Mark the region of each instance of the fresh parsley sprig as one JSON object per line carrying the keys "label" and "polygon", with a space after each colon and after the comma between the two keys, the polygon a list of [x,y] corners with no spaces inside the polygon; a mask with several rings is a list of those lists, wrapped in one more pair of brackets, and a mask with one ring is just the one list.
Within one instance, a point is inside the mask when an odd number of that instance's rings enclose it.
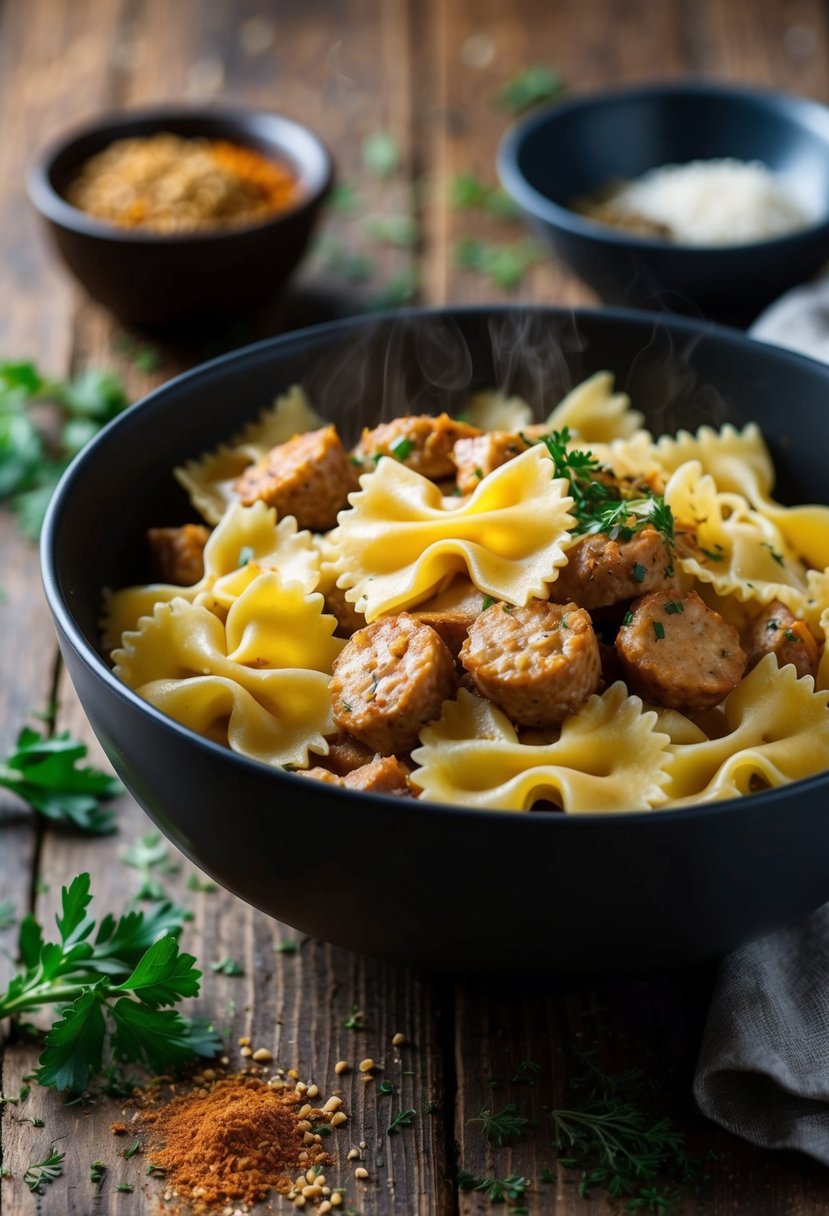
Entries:
{"label": "fresh parsley sprig", "polygon": [[62,1175],[65,1153],[54,1150],[41,1162],[29,1165],[24,1175],[24,1182],[32,1193],[42,1195],[44,1186],[53,1182]]}
{"label": "fresh parsley sprig", "polygon": [[640,497],[624,498],[613,480],[604,476],[608,472],[592,452],[567,447],[572,437],[568,427],[541,437],[553,462],[556,477],[568,480],[570,493],[574,501],[573,512],[577,522],[574,532],[578,535],[600,533],[607,534],[613,539],[629,540],[647,525],[654,527],[671,546],[674,539],[674,519],[671,509],[662,496],[650,494]]}
{"label": "fresh parsley sprig", "polygon": [[84,1091],[101,1068],[106,1043],[117,1063],[139,1063],[156,1072],[185,1063],[196,1055],[212,1057],[221,1044],[212,1027],[190,1021],[170,1006],[198,994],[201,972],[194,967],[195,957],[181,951],[176,938],[182,927],[179,911],[167,903],[155,904],[149,912],[127,911],[118,919],[108,914],[99,923],[87,912],[91,901],[89,873],[83,873],[62,890],[61,910],[56,919],[60,941],[44,942],[42,926],[30,915],[21,923],[19,943],[20,969],[0,998],[0,1019],[20,1017],[54,1005],[62,1012],[47,1034],[36,1077],[40,1084],[77,1092]]}
{"label": "fresh parsley sprig", "polygon": [[528,1119],[518,1114],[516,1104],[511,1102],[497,1112],[490,1108],[483,1108],[477,1117],[470,1119],[469,1123],[477,1123],[481,1125],[481,1129],[486,1138],[499,1147],[503,1147],[511,1141],[520,1138],[524,1133],[529,1123]]}
{"label": "fresh parsley sprig", "polygon": [[458,1174],[458,1186],[463,1191],[482,1192],[493,1203],[499,1203],[521,1199],[530,1185],[530,1180],[520,1175],[511,1175],[502,1179],[491,1177],[477,1177],[468,1171],[462,1170]]}
{"label": "fresh parsley sprig", "polygon": [[13,792],[51,822],[96,835],[107,834],[115,830],[111,813],[100,805],[101,801],[113,798],[122,791],[121,783],[114,777],[92,767],[83,767],[79,764],[87,755],[87,747],[65,731],[46,738],[30,727],[24,727],[19,734],[13,751],[0,764],[0,786]]}

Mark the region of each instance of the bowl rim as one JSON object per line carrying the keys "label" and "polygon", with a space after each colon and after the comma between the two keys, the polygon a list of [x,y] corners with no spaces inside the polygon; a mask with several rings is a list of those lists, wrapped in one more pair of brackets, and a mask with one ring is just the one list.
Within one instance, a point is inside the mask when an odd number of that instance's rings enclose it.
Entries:
{"label": "bowl rim", "polygon": [[657,254],[734,257],[742,254],[785,249],[822,234],[829,236],[829,207],[822,218],[786,235],[737,244],[688,244],[629,233],[585,216],[553,200],[531,184],[519,167],[519,153],[526,139],[552,120],[577,112],[629,101],[657,101],[672,96],[718,98],[724,101],[745,101],[767,110],[773,109],[785,114],[798,125],[822,136],[829,152],[829,106],[816,100],[777,90],[700,79],[693,81],[664,81],[586,93],[541,108],[514,123],[501,138],[496,154],[496,167],[502,187],[523,210],[535,218],[592,243],[628,251],[642,250]]}
{"label": "bowl rim", "polygon": [[[42,148],[29,167],[26,177],[26,188],[31,203],[44,218],[61,228],[102,241],[161,247],[229,240],[245,234],[277,228],[288,219],[317,205],[330,190],[334,179],[334,166],[331,152],[318,134],[304,123],[275,111],[225,104],[197,106],[172,102],[111,111],[60,133]],[[303,188],[295,202],[267,218],[220,228],[164,233],[138,228],[123,227],[92,216],[68,202],[52,184],[51,173],[57,159],[91,136],[108,134],[108,143],[128,136],[124,128],[146,125],[149,133],[163,130],[165,122],[201,121],[208,125],[218,122],[237,128],[241,137],[256,123],[270,124],[274,130],[266,139],[276,153],[280,151],[280,134],[284,137],[289,132],[305,141],[312,154],[308,159],[298,159],[285,152]]]}
{"label": "bowl rim", "polygon": [[[824,364],[788,349],[754,340],[741,331],[703,319],[628,308],[570,308],[561,306],[480,304],[464,306],[422,306],[343,318],[302,328],[246,345],[190,368],[158,386],[110,421],[73,459],[59,480],[48,507],[40,539],[40,570],[44,594],[59,632],[78,657],[119,699],[181,738],[184,743],[230,764],[239,764],[253,773],[269,772],[298,793],[309,779],[243,755],[202,736],[154,707],[118,678],[78,627],[60,589],[55,554],[61,504],[102,443],[137,413],[163,409],[167,394],[212,375],[214,371],[268,358],[270,352],[310,337],[323,338],[367,326],[450,313],[454,316],[505,314],[524,311],[558,317],[651,325],[652,330],[665,325],[695,340],[708,335],[740,346],[750,344],[793,366]],[[656,824],[670,831],[670,825],[721,814],[740,813],[760,798],[765,803],[786,801],[791,788],[818,796],[826,784],[829,772],[822,772],[774,788],[743,796],[677,807],[657,807],[647,810],[580,812],[544,811],[520,812],[362,792],[331,786],[329,792],[338,797],[376,810],[385,820],[390,808],[403,813],[425,813],[486,822],[496,818],[501,824],[517,820],[559,825],[554,831],[589,831],[604,823],[609,831],[651,830]]]}

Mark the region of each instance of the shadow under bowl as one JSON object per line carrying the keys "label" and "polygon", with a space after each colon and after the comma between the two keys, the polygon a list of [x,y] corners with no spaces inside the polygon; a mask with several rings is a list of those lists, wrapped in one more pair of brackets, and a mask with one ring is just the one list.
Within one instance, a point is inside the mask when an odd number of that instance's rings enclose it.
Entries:
{"label": "shadow under bowl", "polygon": [[[770,92],[709,83],[668,84],[584,96],[533,114],[508,131],[497,154],[501,184],[518,205],[530,226],[554,252],[608,303],[685,312],[744,326],[784,291],[812,277],[829,257],[829,109],[815,101]],[[573,209],[574,201],[617,181],[634,179],[657,167],[723,158],[760,162],[772,171],[809,220],[809,227],[788,236],[744,245],[692,246],[637,236],[583,216]]]}
{"label": "shadow under bowl", "polygon": [[540,419],[571,386],[599,369],[611,369],[656,434],[707,423],[758,421],[767,437],[778,471],[777,495],[785,501],[827,501],[826,411],[829,367],[712,325],[633,312],[491,308],[411,312],[339,322],[290,334],[223,357],[166,384],[109,425],[75,460],[55,492],[42,537],[42,575],[65,661],[89,720],[120,777],[157,825],[200,867],[237,895],[305,933],[353,949],[447,970],[637,972],[711,959],[770,929],[795,921],[829,898],[829,772],[741,799],[673,810],[609,815],[495,812],[356,793],[269,768],[200,737],[156,710],[116,678],[101,653],[99,626],[103,589],[148,581],[145,530],[196,518],[171,469],[228,439],[287,387],[300,383],[322,415],[337,423],[346,444],[356,440],[362,427],[407,412],[460,412],[469,393],[494,386],[527,399]]}
{"label": "shadow under bowl", "polygon": [[[158,330],[198,322],[213,323],[250,315],[276,297],[305,253],[321,205],[332,183],[331,156],[317,136],[302,124],[269,112],[219,108],[200,111],[170,107],[158,107],[106,117],[56,141],[39,156],[28,175],[29,195],[64,263],[89,293],[127,324]],[[297,179],[297,199],[291,206],[262,221],[188,233],[160,234],[138,228],[123,228],[95,218],[66,202],[66,189],[85,162],[116,140],[147,136],[161,132],[229,141],[288,165]]]}

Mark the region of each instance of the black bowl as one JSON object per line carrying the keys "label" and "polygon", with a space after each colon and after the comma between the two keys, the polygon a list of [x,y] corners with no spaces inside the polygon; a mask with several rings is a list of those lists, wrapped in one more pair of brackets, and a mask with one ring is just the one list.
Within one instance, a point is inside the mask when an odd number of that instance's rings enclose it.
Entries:
{"label": "black bowl", "polygon": [[[321,204],[332,183],[331,156],[315,134],[297,122],[273,113],[220,108],[199,111],[170,107],[159,107],[105,117],[56,141],[35,161],[29,176],[29,193],[66,265],[91,295],[126,323],[151,328],[248,316],[276,296],[305,252]],[[299,181],[296,203],[265,221],[224,229],[169,235],[118,227],[95,218],[66,202],[65,191],[84,161],[118,139],[149,135],[162,131],[184,136],[225,139],[289,164]]]}
{"label": "black bowl", "polygon": [[[698,83],[661,85],[585,96],[534,114],[508,131],[497,156],[502,186],[519,205],[528,223],[548,242],[553,251],[608,302],[702,314],[713,318],[745,325],[783,291],[813,275],[829,256],[829,109],[811,100],[723,85]],[[572,209],[573,200],[620,179],[633,179],[658,166],[729,157],[760,162],[776,173],[810,220],[810,227],[786,237],[739,246],[689,246],[636,236],[585,217]]]}
{"label": "black bowl", "polygon": [[162,830],[203,869],[239,896],[306,933],[355,949],[437,967],[636,971],[716,957],[759,933],[798,919],[829,898],[829,773],[741,799],[687,809],[611,815],[491,812],[348,792],[269,768],[202,739],[161,714],[115,678],[100,653],[98,631],[102,590],[146,579],[144,529],[192,518],[186,497],[171,475],[171,468],[226,438],[287,386],[301,382],[318,408],[353,441],[363,424],[410,410],[460,410],[468,391],[495,385],[528,398],[540,416],[568,387],[599,369],[610,368],[658,433],[684,425],[757,419],[767,435],[779,469],[778,493],[790,500],[827,500],[824,402],[829,401],[829,368],[714,326],[629,312],[482,309],[420,312],[334,323],[268,341],[214,361],[165,385],[111,424],[74,462],[55,493],[42,538],[43,577],[66,663],[93,728],[125,784]]}

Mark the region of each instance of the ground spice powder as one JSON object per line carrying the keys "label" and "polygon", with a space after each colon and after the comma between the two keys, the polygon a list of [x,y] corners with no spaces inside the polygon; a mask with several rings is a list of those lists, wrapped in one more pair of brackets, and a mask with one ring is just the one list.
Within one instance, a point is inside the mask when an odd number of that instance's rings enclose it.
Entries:
{"label": "ground spice powder", "polygon": [[296,1174],[331,1161],[318,1143],[307,1144],[298,1113],[301,1098],[291,1089],[276,1089],[258,1078],[241,1074],[217,1080],[208,1086],[175,1097],[160,1105],[143,1109],[138,1117],[147,1135],[144,1153],[148,1163],[163,1168],[168,1192],[186,1201],[195,1213],[221,1210],[228,1204],[252,1206],[274,1190],[286,1195],[292,1190]]}

